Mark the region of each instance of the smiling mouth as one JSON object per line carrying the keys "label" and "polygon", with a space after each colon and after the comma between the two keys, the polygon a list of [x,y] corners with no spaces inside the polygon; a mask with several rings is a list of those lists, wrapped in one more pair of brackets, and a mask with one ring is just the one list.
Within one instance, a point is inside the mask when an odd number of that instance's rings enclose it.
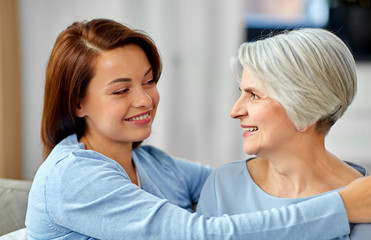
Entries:
{"label": "smiling mouth", "polygon": [[146,119],[150,117],[150,113],[148,111],[147,113],[143,115],[130,118],[125,119],[125,121],[138,121]]}
{"label": "smiling mouth", "polygon": [[254,132],[258,130],[258,127],[247,127],[243,129],[247,132]]}

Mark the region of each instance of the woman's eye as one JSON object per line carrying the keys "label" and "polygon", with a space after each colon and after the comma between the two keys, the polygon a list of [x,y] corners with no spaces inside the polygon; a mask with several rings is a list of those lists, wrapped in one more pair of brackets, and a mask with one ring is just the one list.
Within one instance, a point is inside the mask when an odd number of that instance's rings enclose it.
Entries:
{"label": "woman's eye", "polygon": [[144,84],[148,85],[152,85],[156,84],[156,81],[153,79],[148,81]]}
{"label": "woman's eye", "polygon": [[252,92],[250,92],[250,96],[251,100],[256,100],[260,99],[260,97],[254,93]]}
{"label": "woman's eye", "polygon": [[129,91],[129,89],[124,89],[117,91],[113,92],[114,95],[117,95],[125,93]]}

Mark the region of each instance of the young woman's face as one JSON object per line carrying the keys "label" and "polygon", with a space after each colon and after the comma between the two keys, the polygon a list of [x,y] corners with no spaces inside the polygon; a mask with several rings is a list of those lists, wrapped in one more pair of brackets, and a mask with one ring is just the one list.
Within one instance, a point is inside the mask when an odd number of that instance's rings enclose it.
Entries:
{"label": "young woman's face", "polygon": [[153,73],[151,65],[144,51],[137,45],[132,44],[117,48],[103,53],[98,59],[96,63],[95,75],[90,82],[87,89],[86,96],[81,100],[80,105],[77,110],[77,116],[85,118],[86,124],[86,128],[85,135],[96,137],[107,140],[111,142],[130,143],[143,140],[149,136],[151,132],[151,126],[156,113],[157,106],[159,102],[159,95],[156,84],[153,77]]}
{"label": "young woman's face", "polygon": [[281,104],[266,95],[266,92],[261,82],[253,79],[248,75],[246,71],[244,71],[240,82],[241,95],[234,105],[231,110],[231,117],[233,118],[240,119],[241,126],[244,130],[243,136],[244,138],[244,152],[250,155],[265,156],[273,151],[280,150],[281,146],[286,142],[289,141],[293,134],[297,132],[295,126],[289,118],[286,112]]}

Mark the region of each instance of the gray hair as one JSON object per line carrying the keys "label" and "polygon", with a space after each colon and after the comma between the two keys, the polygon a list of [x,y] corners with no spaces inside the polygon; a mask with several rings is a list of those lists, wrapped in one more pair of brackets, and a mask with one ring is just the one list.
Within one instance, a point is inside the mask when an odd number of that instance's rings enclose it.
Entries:
{"label": "gray hair", "polygon": [[305,28],[286,32],[255,42],[243,43],[240,47],[234,62],[241,67],[255,79],[262,82],[266,89],[269,96],[277,101],[283,106],[292,122],[298,128],[317,123],[317,130],[326,134],[334,123],[341,117],[353,100],[357,88],[355,62],[350,50],[337,36],[327,30],[314,28]]}

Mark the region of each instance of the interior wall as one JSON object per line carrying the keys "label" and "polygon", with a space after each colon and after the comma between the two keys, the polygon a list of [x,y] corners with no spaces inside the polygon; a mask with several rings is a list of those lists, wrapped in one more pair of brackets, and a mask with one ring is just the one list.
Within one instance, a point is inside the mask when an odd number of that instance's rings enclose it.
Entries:
{"label": "interior wall", "polygon": [[[242,150],[242,133],[238,120],[229,119],[229,110],[239,95],[238,84],[235,80],[229,65],[229,58],[233,55],[244,38],[244,0],[227,1],[219,0],[191,0],[185,1],[163,0],[105,0],[63,0],[20,0],[22,59],[23,128],[24,172],[25,178],[32,179],[42,160],[42,148],[40,138],[40,127],[43,98],[44,75],[48,57],[58,33],[74,21],[102,17],[110,18],[145,31],[153,38],[161,53],[164,65],[163,73],[158,85],[161,99],[151,137],[143,143],[150,144],[160,148],[173,155],[215,167],[234,160],[239,160],[247,157]],[[370,88],[371,62],[356,63],[359,79],[359,89],[356,99],[344,116],[332,129],[326,141],[328,148],[340,158],[369,166],[371,159],[370,147],[371,143],[371,103],[371,95],[367,92]]]}
{"label": "interior wall", "polygon": [[371,87],[371,62],[363,61],[356,62],[357,68],[357,93],[353,102],[345,113],[344,116],[337,121],[330,131],[326,139],[326,143],[328,150],[332,152],[339,157],[344,160],[350,161],[361,164],[371,171],[371,124],[371,97],[370,93]]}
{"label": "interior wall", "polygon": [[18,4],[18,0],[2,0],[0,3],[0,86],[0,177],[5,178],[10,178],[23,179],[22,132],[21,84],[20,47],[19,24]]}

